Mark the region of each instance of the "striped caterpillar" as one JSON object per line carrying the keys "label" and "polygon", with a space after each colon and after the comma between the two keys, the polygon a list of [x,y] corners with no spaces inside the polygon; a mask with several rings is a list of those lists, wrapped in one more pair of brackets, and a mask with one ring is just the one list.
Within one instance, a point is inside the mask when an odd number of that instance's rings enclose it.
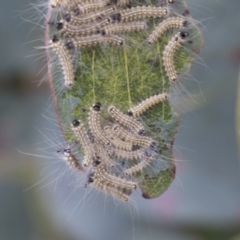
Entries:
{"label": "striped caterpillar", "polygon": [[96,103],[93,107],[90,108],[89,115],[89,126],[93,135],[96,136],[97,140],[98,140],[104,144],[104,145],[108,145],[110,144],[110,140],[109,140],[104,132],[101,127],[100,122],[100,109],[101,105],[100,103]]}
{"label": "striped caterpillar", "polygon": [[93,25],[85,28],[83,28],[77,25],[71,25],[71,24],[67,22],[59,21],[56,23],[56,27],[63,36],[73,37],[76,36],[86,36],[91,35],[97,32],[97,28],[98,29],[105,26],[105,25],[109,24],[109,19],[105,19]]}
{"label": "striped caterpillar", "polygon": [[120,178],[109,173],[107,171],[103,165],[101,163],[100,165],[93,169],[94,173],[94,176],[99,179],[106,183],[106,185],[110,185],[117,188],[120,188],[132,190],[137,188],[137,184],[134,182],[133,182]]}
{"label": "striped caterpillar", "polygon": [[145,155],[144,154],[145,149],[140,149],[133,151],[126,151],[118,149],[110,149],[112,150],[108,151],[109,155],[112,156],[126,160],[132,160],[143,159],[141,158]]}
{"label": "striped caterpillar", "polygon": [[136,145],[144,147],[150,147],[153,141],[151,138],[144,136],[140,136],[132,133],[124,129],[118,125],[114,125],[112,129],[113,129],[117,136],[134,145]]}
{"label": "striped caterpillar", "polygon": [[82,123],[79,123],[81,122],[77,120],[73,120],[71,126],[74,133],[74,134],[79,142],[82,146],[84,151],[85,157],[84,155],[83,165],[86,167],[92,164],[93,160],[93,150],[94,152],[93,145],[89,138],[86,130]]}
{"label": "striped caterpillar", "polygon": [[61,152],[63,152],[65,158],[67,163],[68,163],[70,167],[78,171],[83,171],[83,167],[82,166],[73,154],[72,154],[70,149],[65,149]]}
{"label": "striped caterpillar", "polygon": [[179,17],[172,17],[165,20],[158,25],[149,36],[147,40],[147,41],[149,44],[153,44],[163,33],[169,29],[173,28],[180,29],[186,26],[188,22],[183,18]]}
{"label": "striped caterpillar", "polygon": [[144,22],[134,22],[130,23],[118,23],[103,27],[102,34],[105,35],[105,34],[108,35],[119,33],[126,32],[136,31],[140,31],[146,29],[147,27],[146,23]]}
{"label": "striped caterpillar", "polygon": [[124,41],[124,39],[114,35],[107,36],[95,35],[91,35],[93,36],[83,37],[79,37],[71,38],[73,39],[66,42],[66,46],[70,51],[70,49],[87,47],[97,45],[104,43],[107,43],[119,45],[123,45]]}
{"label": "striped caterpillar", "polygon": [[144,128],[141,123],[138,122],[138,121],[127,115],[122,113],[122,112],[113,106],[110,106],[108,109],[108,113],[109,113],[111,117],[124,126],[128,127],[130,130],[136,133],[141,134],[144,129]]}
{"label": "striped caterpillar", "polygon": [[[97,178],[94,178],[92,184],[98,189],[106,193],[123,201],[128,201],[129,197],[129,196],[131,193],[131,191],[129,191],[128,192],[124,189],[120,188],[115,188],[106,184],[106,183],[101,180]],[[127,193],[129,192],[129,194]]]}
{"label": "striped caterpillar", "polygon": [[184,39],[190,34],[187,32],[178,32],[170,41],[165,48],[163,52],[163,64],[165,68],[166,73],[170,81],[176,81],[177,79],[177,73],[174,64],[174,55],[176,51],[181,45],[184,41]]}
{"label": "striped caterpillar", "polygon": [[128,110],[128,115],[135,117],[137,117],[141,115],[144,112],[150,108],[154,105],[155,105],[167,99],[167,94],[163,93],[164,94],[160,94],[152,96],[149,98],[148,98],[137,105],[133,107]]}
{"label": "striped caterpillar", "polygon": [[168,13],[168,12],[167,8],[158,7],[146,6],[138,6],[136,7],[120,11],[120,20],[124,22],[138,19],[149,18],[156,18],[165,17]]}
{"label": "striped caterpillar", "polygon": [[132,151],[133,145],[129,142],[123,141],[117,137],[116,136],[114,132],[109,126],[105,126],[104,129],[104,130],[109,137],[110,140],[112,145],[113,145],[118,149],[128,151]]}
{"label": "striped caterpillar", "polygon": [[114,12],[115,10],[115,8],[113,7],[109,7],[107,8],[102,10],[94,13],[90,13],[86,15],[80,16],[74,16],[74,14],[70,13],[70,12],[63,15],[64,20],[72,24],[73,25],[78,25],[87,24],[91,23],[95,21],[99,21],[103,19],[102,18]]}
{"label": "striped caterpillar", "polygon": [[84,14],[98,10],[102,9],[102,8],[108,4],[108,1],[104,0],[106,1],[95,1],[91,3],[86,4],[82,4],[82,3],[78,5],[80,12],[80,14]]}
{"label": "striped caterpillar", "polygon": [[61,65],[63,72],[65,84],[67,86],[72,86],[74,83],[74,72],[71,57],[65,46],[63,41],[59,39],[54,35],[50,41],[49,43],[49,47],[53,49],[53,50],[57,55]]}

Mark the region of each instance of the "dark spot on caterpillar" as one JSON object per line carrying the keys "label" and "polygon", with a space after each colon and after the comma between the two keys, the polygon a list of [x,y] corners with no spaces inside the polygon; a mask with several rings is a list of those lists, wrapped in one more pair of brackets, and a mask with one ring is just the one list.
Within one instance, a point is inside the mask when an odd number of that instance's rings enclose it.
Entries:
{"label": "dark spot on caterpillar", "polygon": [[80,123],[79,121],[75,119],[75,120],[72,121],[72,125],[75,127],[77,127],[81,124]]}

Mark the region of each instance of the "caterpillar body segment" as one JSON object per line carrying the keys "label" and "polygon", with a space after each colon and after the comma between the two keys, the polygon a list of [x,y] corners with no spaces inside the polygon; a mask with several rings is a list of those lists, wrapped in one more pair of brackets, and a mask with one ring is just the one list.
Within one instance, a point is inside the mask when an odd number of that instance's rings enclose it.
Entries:
{"label": "caterpillar body segment", "polygon": [[144,155],[145,149],[140,149],[133,151],[131,151],[131,152],[118,149],[111,149],[113,150],[109,151],[109,155],[111,156],[130,161],[133,160],[135,160],[142,159]]}
{"label": "caterpillar body segment", "polygon": [[165,48],[163,52],[163,64],[167,75],[170,81],[176,81],[177,79],[177,74],[176,69],[174,63],[174,57],[175,53],[179,47],[183,44],[185,39],[189,34],[186,32],[178,32],[178,33],[174,35],[174,36],[170,41]]}
{"label": "caterpillar body segment", "polygon": [[63,153],[67,163],[68,163],[70,167],[78,171],[83,171],[83,168],[81,164],[77,158],[72,154],[70,149],[66,149],[62,151],[64,152]]}
{"label": "caterpillar body segment", "polygon": [[108,4],[108,1],[104,0],[105,1],[101,1],[97,0],[99,1],[93,1],[92,3],[80,4],[79,3],[78,7],[80,11],[80,15],[83,15],[88,13],[91,12],[95,11],[100,10]]}
{"label": "caterpillar body segment", "polygon": [[187,25],[187,21],[184,18],[180,17],[171,17],[161,22],[153,31],[149,36],[147,40],[148,44],[152,44],[158,40],[164,33],[166,31],[173,28],[178,29],[180,29]]}
{"label": "caterpillar body segment", "polygon": [[163,7],[142,6],[138,6],[133,8],[121,10],[119,13],[120,13],[119,19],[123,22],[126,22],[139,19],[152,18],[161,18],[167,16],[168,12],[167,8]]}
{"label": "caterpillar body segment", "polygon": [[69,87],[73,85],[74,83],[74,71],[72,61],[70,54],[67,49],[63,41],[59,39],[55,36],[53,36],[49,43],[49,47],[53,50],[58,57],[63,73],[65,85]]}
{"label": "caterpillar body segment", "polygon": [[134,22],[130,23],[117,23],[106,26],[102,29],[103,36],[104,35],[109,35],[119,33],[128,32],[139,31],[143,30],[147,28],[147,26],[145,22]]}
{"label": "caterpillar body segment", "polygon": [[114,35],[107,36],[97,35],[91,35],[93,36],[83,37],[75,37],[70,40],[66,42],[66,47],[69,49],[81,49],[81,48],[93,46],[105,43],[119,45],[117,46],[123,45],[124,41],[124,39]]}
{"label": "caterpillar body segment", "polygon": [[108,108],[108,112],[111,117],[124,126],[129,128],[131,131],[139,134],[140,133],[144,130],[144,128],[142,124],[133,118],[125,114],[124,114],[119,110],[113,106],[111,106]]}
{"label": "caterpillar body segment", "polygon": [[157,104],[166,100],[167,98],[167,94],[163,93],[164,94],[160,94],[152,96],[144,100],[137,105],[133,107],[128,110],[128,115],[135,117],[137,117],[144,113],[146,111],[153,106]]}

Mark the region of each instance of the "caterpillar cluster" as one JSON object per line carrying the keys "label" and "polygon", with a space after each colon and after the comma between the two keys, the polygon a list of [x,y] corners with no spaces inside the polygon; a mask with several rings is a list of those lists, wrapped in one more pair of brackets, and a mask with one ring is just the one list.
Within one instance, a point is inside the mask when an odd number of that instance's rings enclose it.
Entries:
{"label": "caterpillar cluster", "polygon": [[[147,37],[142,40],[144,46],[149,47],[156,45],[166,32],[170,36],[164,47],[161,58],[165,73],[171,84],[178,79],[178,72],[175,65],[175,54],[186,42],[190,43],[194,41],[190,29],[195,27],[194,23],[187,14],[181,14],[174,10],[174,5],[177,1],[168,0],[165,4],[154,6],[143,5],[134,0],[51,0],[49,4],[53,11],[57,11],[57,18],[50,22],[55,32],[48,43],[48,47],[57,57],[61,67],[65,85],[67,90],[74,89],[76,76],[73,63],[73,53],[98,46],[106,46],[111,45],[122,49],[126,48],[131,34],[144,33]],[[168,102],[168,94],[157,92],[133,104],[129,96],[129,110],[125,113],[114,104],[106,105],[96,102],[86,110],[88,117],[81,119],[79,111],[74,113],[77,117],[71,120],[70,128],[73,141],[79,145],[79,150],[85,158],[79,160],[71,153],[71,149],[63,150],[66,161],[73,169],[83,172],[87,169],[88,175],[85,186],[91,185],[98,189],[123,201],[128,201],[130,195],[138,186],[137,178],[142,171],[162,161],[159,141],[148,129],[148,125],[140,119],[143,114],[164,102]]]}

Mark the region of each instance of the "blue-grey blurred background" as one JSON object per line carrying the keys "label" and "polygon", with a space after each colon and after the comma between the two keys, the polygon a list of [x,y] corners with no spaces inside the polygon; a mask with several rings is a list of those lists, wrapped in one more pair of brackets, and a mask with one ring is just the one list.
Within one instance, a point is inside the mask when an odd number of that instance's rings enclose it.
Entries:
{"label": "blue-grey blurred background", "polygon": [[[1,0],[0,17],[0,161],[0,240],[113,240],[178,240],[193,239],[240,240],[240,172],[235,120],[238,76],[240,61],[240,0],[187,0],[193,17],[201,23],[206,45],[196,60],[191,71],[191,77],[183,77],[182,83],[185,87],[179,85],[179,91],[175,88],[175,93],[181,91],[179,100],[173,99],[173,103],[181,118],[181,124],[176,138],[174,152],[177,168],[177,176],[174,182],[162,196],[153,200],[145,200],[137,195],[129,205],[119,204],[98,194],[91,193],[80,187],[80,180],[70,172],[66,172],[66,167],[61,160],[54,156],[61,140],[53,112],[49,90],[46,81],[38,87],[39,80],[44,77],[44,61],[33,61],[42,55],[25,58],[39,52],[33,51],[34,47],[42,45],[41,20],[42,14],[36,11],[27,0]],[[43,157],[30,156],[38,153]],[[37,1],[40,5],[44,1]]]}

